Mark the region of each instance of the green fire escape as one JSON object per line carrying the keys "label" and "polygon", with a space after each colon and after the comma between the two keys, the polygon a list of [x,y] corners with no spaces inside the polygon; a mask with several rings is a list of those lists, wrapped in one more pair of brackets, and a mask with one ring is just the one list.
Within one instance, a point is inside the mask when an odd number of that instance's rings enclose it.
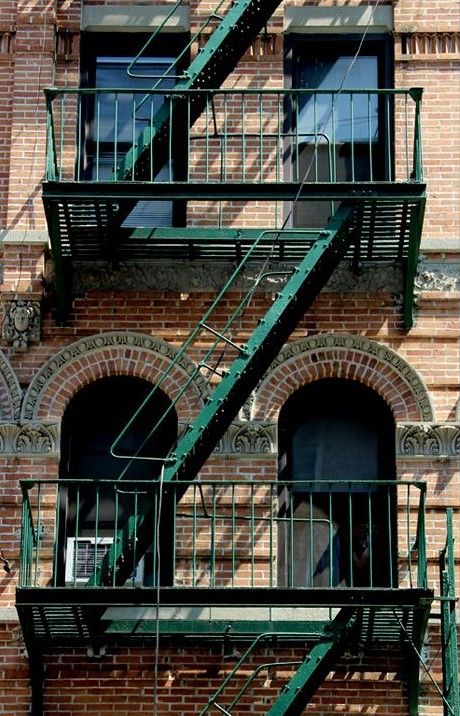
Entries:
{"label": "green fire escape", "polygon": [[[220,5],[192,40],[200,48],[189,67],[169,90],[157,85],[151,91],[47,89],[48,149],[43,195],[56,271],[55,283],[58,317],[65,321],[71,309],[72,270],[77,264],[170,259],[234,261],[234,271],[155,388],[159,390],[179,361],[204,336],[208,349],[173,401],[171,411],[203,370],[214,374],[215,386],[195,421],[183,427],[173,451],[162,461],[161,478],[148,482],[110,481],[23,481],[21,576],[17,594],[17,606],[32,665],[33,713],[41,714],[43,694],[42,651],[64,644],[85,644],[95,650],[110,643],[154,643],[157,634],[173,643],[222,643],[223,650],[245,643],[244,653],[202,712],[234,713],[261,670],[257,669],[231,701],[224,690],[261,645],[294,645],[305,650],[305,659],[287,665],[295,672],[266,716],[299,715],[345,649],[380,643],[406,644],[409,667],[408,685],[411,715],[418,713],[418,659],[434,594],[428,587],[424,514],[425,486],[420,483],[378,483],[383,499],[408,513],[403,565],[397,563],[396,531],[388,510],[385,557],[380,554],[370,532],[370,568],[367,588],[354,584],[351,566],[344,588],[337,590],[333,577],[333,484],[323,485],[330,504],[323,520],[329,531],[329,586],[278,584],[274,566],[277,534],[282,530],[293,533],[296,521],[292,508],[280,513],[280,484],[233,480],[220,483],[196,479],[200,470],[304,314],[344,258],[357,270],[370,262],[399,262],[404,276],[404,324],[410,328],[413,320],[413,292],[425,202],[421,149],[421,90],[331,90],[332,135],[301,125],[306,105],[315,113],[322,93],[314,90],[218,89],[280,4],[279,0],[237,0],[221,17]],[[91,493],[97,516],[102,493],[109,490],[115,504],[129,501],[129,515],[105,542],[98,533],[98,517],[89,548],[90,566],[83,579],[76,576],[83,548],[74,538],[70,577],[61,578],[58,564],[67,548],[58,529],[62,519],[58,502],[52,545],[42,528],[49,518],[49,498],[63,489],[71,490],[77,505]],[[353,140],[350,146],[351,173],[345,179],[337,172],[334,109],[339,96],[346,96],[350,112],[364,99],[368,107],[375,101],[385,119],[384,170],[373,167],[374,153],[369,139],[367,180],[355,179]],[[257,288],[275,273],[285,281],[270,308],[243,345],[236,341],[233,334]],[[178,227],[136,225],[136,212],[157,202],[183,204],[193,215],[215,211],[216,225],[194,221]],[[113,145],[109,170],[100,160],[102,126],[108,111],[116,129],[126,102],[132,102],[132,140],[127,148]],[[328,218],[322,226],[291,226],[279,206],[326,206]],[[235,228],[231,211],[261,201],[267,208],[266,226]],[[252,266],[261,267],[256,280],[230,316],[219,322],[226,299]],[[393,160],[389,135],[395,110],[405,119],[402,157]],[[258,547],[255,534],[267,536],[267,578],[261,585],[256,574]],[[455,627],[454,612],[443,606],[443,632],[451,645]],[[313,151],[309,173],[299,171],[300,139]],[[148,553],[153,554],[152,581],[140,587],[139,572]],[[444,567],[442,583],[450,598],[442,604],[454,604],[449,567]],[[83,129],[89,111],[94,129],[92,156]],[[304,614],[305,605],[327,609],[328,617],[319,619]],[[453,705],[459,693],[451,679],[444,699]],[[311,534],[317,527],[317,517],[303,519]],[[367,522],[377,519],[369,496]],[[287,619],[281,615],[286,607],[300,616]],[[318,169],[318,155],[326,168],[326,182]],[[348,484],[348,501],[351,506],[356,485]],[[164,538],[165,518],[170,521],[169,539]],[[219,357],[225,352],[227,368],[222,370]],[[304,483],[311,504],[313,486]],[[443,561],[453,559],[448,548]],[[142,458],[142,445],[133,459]]]}

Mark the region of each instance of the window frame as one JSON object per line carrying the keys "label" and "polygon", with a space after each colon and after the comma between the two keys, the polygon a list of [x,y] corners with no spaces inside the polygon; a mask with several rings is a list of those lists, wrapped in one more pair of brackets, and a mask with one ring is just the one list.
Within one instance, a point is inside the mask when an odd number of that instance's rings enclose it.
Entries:
{"label": "window frame", "polygon": [[[394,87],[394,50],[391,35],[387,33],[373,33],[367,36],[361,44],[363,33],[309,33],[286,35],[284,55],[284,85],[287,92],[297,87],[298,68],[302,55],[309,57],[319,56],[328,57],[355,56],[359,48],[359,56],[377,56],[377,88],[390,88]],[[378,139],[376,152],[384,158],[390,155],[390,174],[394,176],[395,165],[394,148],[394,108],[392,98],[385,107],[383,98],[379,101],[378,114],[378,122],[382,129],[381,137]],[[284,164],[285,180],[291,182],[295,180],[295,161],[292,141],[288,141],[285,152],[285,160]],[[295,213],[291,211],[292,204],[285,204],[285,218],[289,217],[289,226],[296,227]],[[286,135],[295,132],[289,113],[286,112],[284,131]],[[336,207],[333,202],[317,201],[318,207],[331,204],[331,214]],[[388,179],[388,168],[384,159],[383,164],[383,178]],[[323,222],[319,221],[318,226],[323,226]],[[320,213],[324,213],[325,209],[320,209]],[[354,185],[350,181],[350,188]],[[389,117],[385,116],[388,110]]]}
{"label": "window frame", "polygon": [[[96,77],[97,57],[125,58],[130,61],[135,57],[152,34],[143,32],[88,32],[81,32],[80,51],[80,89],[91,89],[96,87]],[[189,33],[160,33],[146,49],[141,57],[154,59],[165,57],[178,56],[189,43]],[[186,221],[186,202],[182,200],[172,202],[171,226],[184,226]],[[188,152],[178,152],[174,162],[173,173],[173,179],[179,179],[187,176],[188,162]],[[87,117],[90,126],[94,117],[94,105],[86,100],[81,110]],[[181,74],[187,67],[189,63],[189,52],[185,52],[175,69],[175,74]],[[81,137],[80,144],[85,147],[90,135]]]}

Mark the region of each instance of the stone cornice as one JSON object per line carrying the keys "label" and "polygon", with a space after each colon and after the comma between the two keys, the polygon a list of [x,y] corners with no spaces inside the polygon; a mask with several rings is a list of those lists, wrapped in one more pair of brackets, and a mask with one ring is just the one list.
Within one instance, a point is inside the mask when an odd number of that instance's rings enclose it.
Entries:
{"label": "stone cornice", "polygon": [[[75,293],[97,290],[129,290],[193,292],[220,289],[227,281],[234,267],[231,262],[212,262],[158,261],[160,262],[122,263],[115,269],[107,263],[95,262],[90,265],[76,263],[74,267],[73,288]],[[400,267],[395,264],[366,264],[358,274],[353,273],[350,262],[342,262],[327,283],[324,290],[331,292],[356,292],[360,293],[379,292],[397,294],[402,291],[403,279]],[[435,290],[450,293],[460,289],[460,260],[431,259],[428,254],[422,258],[416,280],[416,291]],[[284,275],[274,275],[260,284],[259,291],[277,292],[287,279]],[[252,286],[260,268],[257,264],[252,264],[241,279],[235,283],[235,288],[248,288]],[[293,264],[272,262],[268,270],[280,271],[292,269]]]}

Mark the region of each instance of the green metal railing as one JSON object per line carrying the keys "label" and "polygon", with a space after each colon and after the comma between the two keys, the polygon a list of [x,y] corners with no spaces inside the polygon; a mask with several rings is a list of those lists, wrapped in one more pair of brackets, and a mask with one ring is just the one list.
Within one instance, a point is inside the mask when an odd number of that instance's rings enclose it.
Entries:
{"label": "green metal railing", "polygon": [[[136,534],[132,533],[131,548],[122,558],[132,561],[132,575],[124,586],[155,586],[160,569],[158,561],[160,554],[163,570],[167,561],[171,586],[193,588],[222,587],[340,587],[397,588],[401,582],[406,586],[423,586],[426,576],[424,513],[425,484],[416,482],[331,480],[291,482],[239,481],[200,481],[163,484],[144,481],[84,480],[26,480],[21,482],[23,499],[20,578],[20,587],[83,586],[99,577],[100,566],[119,530],[129,523],[136,525],[140,508],[145,512],[147,503],[152,504],[151,543],[146,555],[136,554]],[[119,556],[115,550],[107,572],[106,586],[115,586],[117,560]],[[56,504],[49,499],[50,485],[58,496]]]}
{"label": "green metal railing", "polygon": [[441,615],[442,660],[443,670],[443,684],[444,712],[446,716],[460,713],[460,693],[456,614],[457,602],[455,586],[455,570],[453,515],[452,508],[447,509],[447,534],[446,543],[440,554]]}
{"label": "green metal railing", "polygon": [[[292,90],[258,89],[227,90],[171,89],[139,90],[109,88],[99,89],[45,89],[47,110],[47,155],[46,180],[55,182],[112,181],[237,183],[322,182],[419,182],[423,181],[421,137],[421,89],[347,90]],[[174,164],[178,155],[189,159],[179,172]],[[393,127],[396,118],[398,131],[395,138]]]}

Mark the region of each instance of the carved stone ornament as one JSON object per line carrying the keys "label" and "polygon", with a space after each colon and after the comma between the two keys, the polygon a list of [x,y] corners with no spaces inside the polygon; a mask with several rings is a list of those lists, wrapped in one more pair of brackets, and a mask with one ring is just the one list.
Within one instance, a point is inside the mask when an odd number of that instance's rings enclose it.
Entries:
{"label": "carved stone ornament", "polygon": [[[122,263],[115,269],[107,263],[75,264],[73,271],[73,290],[78,293],[93,290],[150,290],[188,292],[219,289],[226,283],[234,268],[232,262],[193,262],[177,261],[173,263],[164,262]],[[381,292],[397,293],[402,288],[402,273],[400,267],[395,264],[370,264],[357,274],[352,271],[350,262],[343,261],[339,266],[327,283],[325,290],[333,292],[353,291],[358,292]],[[259,283],[258,291],[278,291],[285,283],[295,264],[274,261],[264,268],[267,273],[275,272]],[[252,263],[235,283],[235,289],[245,289],[252,287],[260,272],[262,264]]]}
{"label": "carved stone ornament", "polygon": [[13,369],[5,355],[0,350],[0,420],[14,420],[18,418],[20,411],[23,394],[17,377]]}
{"label": "carved stone ornament", "polygon": [[452,259],[448,261],[435,261],[422,258],[419,264],[417,275],[415,279],[415,289],[418,291],[431,291],[452,292],[460,290],[460,262]]}
{"label": "carved stone ornament", "polygon": [[460,457],[460,424],[454,424],[414,423],[412,424],[401,424],[397,426],[396,445],[396,452],[399,457],[420,457],[445,458]]}
{"label": "carved stone ornament", "polygon": [[289,360],[308,353],[324,349],[339,348],[349,351],[358,351],[373,357],[388,365],[410,388],[417,402],[422,420],[433,421],[433,412],[428,392],[418,372],[397,353],[390,348],[366,337],[342,334],[317,334],[288,343],[281,351],[271,365],[263,381],[265,381],[272,371]]}
{"label": "carved stone ornament", "polygon": [[5,305],[4,310],[4,317],[2,329],[2,338],[9,342],[12,346],[13,350],[20,352],[26,351],[30,343],[38,342],[40,339],[40,302],[23,299],[14,299]]}
{"label": "carved stone ornament", "polygon": [[222,454],[255,455],[259,454],[264,455],[277,453],[277,427],[276,423],[249,421],[234,421],[216,447],[213,453]]}
{"label": "carved stone ornament", "polygon": [[0,423],[0,454],[41,455],[45,455],[56,454],[59,449],[59,425],[45,425],[40,423],[33,422],[21,424]]}
{"label": "carved stone ornament", "polygon": [[[155,337],[126,331],[128,332],[109,332],[85,337],[66,347],[50,358],[38,371],[30,384],[24,397],[21,414],[22,421],[36,420],[42,393],[58,372],[70,364],[93,352],[113,347],[122,347],[145,350],[152,353],[152,359],[155,355],[167,358],[172,361],[176,358],[178,351],[164,340]],[[209,384],[203,376],[199,375],[193,379],[193,384],[198,394],[204,399],[210,392]],[[181,356],[177,364],[187,375],[194,376],[196,369],[196,364],[186,356]]]}

